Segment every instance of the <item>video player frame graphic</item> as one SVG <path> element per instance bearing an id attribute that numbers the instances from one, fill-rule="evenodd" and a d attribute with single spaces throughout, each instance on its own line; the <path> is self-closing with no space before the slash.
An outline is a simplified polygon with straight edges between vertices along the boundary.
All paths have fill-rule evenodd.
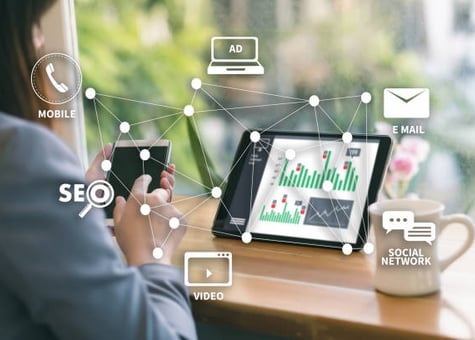
<path id="1" fill-rule="evenodd" d="M 200 252 L 186 252 L 184 256 L 184 282 L 187 287 L 227 287 L 232 286 L 232 252 Z M 193 262 L 198 262 L 206 262 L 206 266 L 199 268 L 193 268 Z M 220 275 L 217 280 L 206 280 L 214 275 Z M 215 268 L 221 266 L 225 268 L 218 268 L 218 272 L 214 272 Z M 194 275 L 197 271 L 202 273 Z"/>

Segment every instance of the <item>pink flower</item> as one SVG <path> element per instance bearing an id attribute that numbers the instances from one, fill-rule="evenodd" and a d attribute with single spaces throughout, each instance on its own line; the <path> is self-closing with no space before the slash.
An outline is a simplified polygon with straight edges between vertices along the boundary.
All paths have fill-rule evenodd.
<path id="1" fill-rule="evenodd" d="M 384 122 L 377 122 L 375 126 L 378 133 L 383 134 L 390 135 L 394 144 L 393 152 L 385 179 L 384 191 L 388 198 L 404 197 L 407 189 L 412 179 L 419 172 L 419 164 L 427 160 L 430 149 L 430 143 L 417 136 L 403 136 L 398 143 L 398 139 L 392 132 L 392 126 Z"/>
<path id="2" fill-rule="evenodd" d="M 417 136 L 404 136 L 401 140 L 398 149 L 402 151 L 402 152 L 406 152 L 414 156 L 418 162 L 424 162 L 427 158 L 430 151 L 430 145 L 428 142 Z"/>
<path id="3" fill-rule="evenodd" d="M 408 152 L 398 150 L 394 155 L 391 161 L 389 166 L 390 172 L 390 180 L 409 180 L 419 171 L 418 161 L 414 155 Z"/>

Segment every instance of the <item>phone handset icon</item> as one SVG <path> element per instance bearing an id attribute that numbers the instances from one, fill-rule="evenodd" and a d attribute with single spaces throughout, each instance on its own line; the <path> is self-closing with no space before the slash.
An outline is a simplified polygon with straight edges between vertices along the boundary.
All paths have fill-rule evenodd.
<path id="1" fill-rule="evenodd" d="M 54 77 L 53 76 L 54 71 L 55 71 L 54 67 L 52 63 L 48 63 L 46 67 L 46 72 L 49 79 L 49 80 L 56 90 L 61 93 L 66 93 L 69 89 L 67 85 L 63 83 L 58 83 Z"/>

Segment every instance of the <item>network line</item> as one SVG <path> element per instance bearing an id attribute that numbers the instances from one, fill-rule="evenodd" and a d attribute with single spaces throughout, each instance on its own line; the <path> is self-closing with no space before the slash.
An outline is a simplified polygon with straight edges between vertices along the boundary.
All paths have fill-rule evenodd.
<path id="1" fill-rule="evenodd" d="M 260 131 L 265 132 L 273 128 L 286 120 L 291 119 L 306 108 L 311 107 L 315 118 L 317 134 L 320 135 L 320 127 L 319 116 L 323 115 L 343 134 L 350 131 L 362 105 L 365 104 L 365 110 L 366 146 L 368 142 L 368 104 L 371 100 L 371 96 L 367 91 L 360 95 L 341 96 L 321 99 L 314 95 L 308 99 L 241 88 L 203 82 L 195 77 L 190 84 L 194 91 L 188 106 L 184 108 L 107 94 L 94 92 L 91 97 L 86 89 L 86 97 L 92 100 L 99 136 L 100 143 L 103 151 L 105 144 L 98 105 L 121 125 L 116 142 L 120 140 L 122 136 L 126 135 L 133 141 L 135 140 L 129 130 L 137 126 L 151 123 L 168 118 L 177 118 L 155 139 L 154 145 L 164 138 L 168 133 L 184 119 L 190 119 L 197 133 L 205 163 L 212 187 L 207 186 L 183 172 L 175 170 L 175 174 L 195 183 L 201 186 L 207 192 L 185 198 L 175 200 L 174 204 L 205 196 L 209 196 L 188 211 L 184 212 L 184 216 L 187 216 L 211 200 L 210 193 L 216 188 L 221 188 L 242 158 L 247 153 L 251 142 L 239 156 L 219 185 L 215 186 L 209 165 L 205 156 L 206 153 L 198 122 L 193 115 L 214 112 L 223 112 L 243 130 L 250 130 L 239 118 L 237 111 L 242 111 L 273 107 L 281 108 L 292 105 L 300 105 Z M 175 111 L 171 113 L 162 114 L 144 120 L 133 122 L 127 122 L 123 121 L 99 99 L 106 98 L 142 105 L 152 106 Z M 214 88 L 240 92 L 258 95 L 264 97 L 282 98 L 283 102 L 226 107 L 210 92 Z M 351 100 L 360 98 L 346 130 L 344 130 L 320 104 L 321 102 Z M 196 99 L 201 94 L 214 103 L 217 107 L 213 109 L 195 110 L 193 106 Z M 319 138 L 319 144 L 308 146 L 296 151 L 301 152 L 313 148 L 323 149 L 326 144 L 332 142 L 324 142 Z M 139 199 L 134 196 L 115 173 L 111 171 L 111 175 L 116 177 L 120 184 L 126 188 L 132 198 L 140 203 Z M 148 219 L 155 248 L 157 248 L 156 240 L 150 213 Z M 171 227 L 160 246 L 162 251 L 171 235 L 173 228 Z M 221 193 L 218 197 L 212 196 L 219 201 L 230 216 L 230 209 L 223 203 Z M 208 228 L 184 224 L 188 228 L 209 232 Z M 332 204 L 339 202 L 330 191 L 328 196 Z M 153 209 L 159 206 L 152 207 L 152 213 L 162 218 L 166 218 Z M 345 210 L 340 206 L 333 206 L 334 211 L 338 208 L 346 214 Z M 239 234 L 244 235 L 239 226 L 234 224 Z M 252 177 L 251 184 L 251 196 L 255 185 Z M 343 245 L 343 237 L 340 230 L 339 238 Z M 338 160 L 342 157 L 343 148 L 336 159 Z M 357 204 L 361 203 L 358 191 L 357 193 Z M 305 242 L 293 242 L 297 244 L 309 244 Z M 150 158 L 154 161 L 163 165 L 160 161 Z M 265 148 L 264 149 L 270 158 L 269 151 Z M 365 164 L 369 165 L 368 155 Z M 366 197 L 366 206 L 370 198 Z M 258 141 L 263 145 L 265 141 Z M 135 144 L 139 152 L 141 149 Z M 254 174 L 254 163 L 252 170 Z M 254 150 L 257 142 L 253 146 Z M 366 177 L 366 182 L 370 181 Z M 333 232 L 333 228 L 328 228 Z M 338 219 L 338 213 L 335 217 Z"/>

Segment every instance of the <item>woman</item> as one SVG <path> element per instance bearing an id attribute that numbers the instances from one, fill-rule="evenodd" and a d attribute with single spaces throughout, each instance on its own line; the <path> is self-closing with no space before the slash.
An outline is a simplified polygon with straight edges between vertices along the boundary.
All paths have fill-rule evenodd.
<path id="1" fill-rule="evenodd" d="M 114 212 L 117 241 L 127 261 L 126 265 L 104 225 L 104 214 L 98 209 L 94 209 L 82 220 L 77 215 L 83 204 L 75 203 L 64 204 L 58 201 L 58 188 L 61 183 L 85 183 L 86 179 L 77 160 L 64 144 L 47 129 L 34 120 L 39 108 L 46 108 L 34 95 L 29 83 L 29 74 L 38 56 L 37 52 L 42 46 L 42 37 L 38 21 L 54 1 L 50 0 L 0 0 L 0 113 L 0 158 L 0 339 L 195 339 L 196 335 L 187 293 L 179 270 L 170 265 L 170 257 L 184 234 L 185 228 L 182 224 L 165 243 L 163 259 L 157 260 L 152 257 L 153 242 L 147 218 L 139 213 L 140 204 L 147 203 L 151 206 L 159 206 L 151 217 L 157 243 L 161 245 L 168 230 L 168 218 L 182 216 L 169 202 L 173 183 L 173 168 L 161 175 L 161 188 L 147 194 L 151 178 L 146 175 L 137 179 L 132 190 L 141 200 L 118 198 Z M 87 175 L 89 181 L 103 176 L 99 166 L 104 157 L 98 155 Z M 108 145 L 101 154 L 108 158 L 111 149 Z"/>

